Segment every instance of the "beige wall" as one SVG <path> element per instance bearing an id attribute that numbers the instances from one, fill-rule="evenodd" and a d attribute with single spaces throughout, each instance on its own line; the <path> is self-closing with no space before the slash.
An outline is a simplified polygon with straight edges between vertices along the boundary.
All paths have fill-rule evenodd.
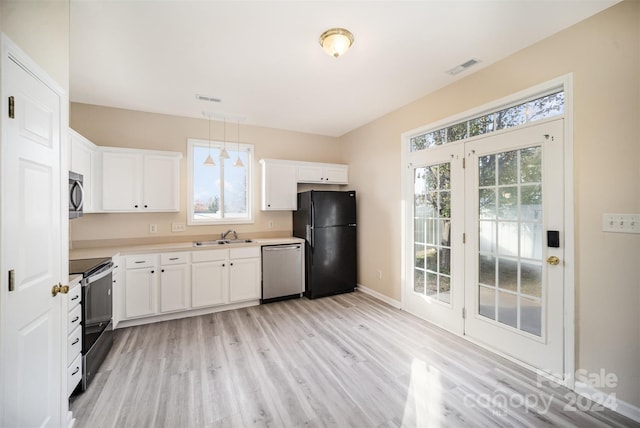
<path id="1" fill-rule="evenodd" d="M 0 0 L 0 29 L 34 60 L 41 67 L 68 93 L 69 89 L 69 0 Z"/>
<path id="2" fill-rule="evenodd" d="M 177 213 L 129 214 L 89 214 L 70 223 L 70 239 L 75 247 L 91 245 L 91 241 L 109 239 L 121 239 L 140 238 L 153 240 L 198 239 L 219 234 L 232 227 L 242 236 L 292 236 L 292 212 L 260 212 L 260 168 L 258 161 L 263 158 L 289 159 L 306 161 L 335 162 L 339 160 L 338 140 L 334 138 L 273 129 L 241 125 L 241 142 L 255 144 L 253 172 L 253 196 L 255 223 L 242 225 L 202 226 L 187 226 L 187 232 L 171 233 L 171 222 L 187 222 L 186 205 L 187 138 L 208 139 L 208 120 L 196 119 L 71 103 L 71 127 L 98 145 L 173 151 L 184 153 L 181 163 L 181 211 Z M 212 127 L 212 140 L 223 138 L 223 123 L 214 121 Z M 228 123 L 226 136 L 229 141 L 236 141 L 237 125 Z M 149 233 L 149 223 L 158 224 L 158 232 L 154 234 Z M 273 221 L 273 229 L 268 228 L 269 221 Z"/>
<path id="3" fill-rule="evenodd" d="M 400 133 L 465 111 L 568 73 L 573 73 L 575 101 L 574 122 L 576 273 L 576 366 L 597 374 L 601 368 L 618 376 L 617 398 L 640 407 L 640 235 L 602 233 L 601 228 L 602 213 L 640 213 L 640 1 L 625 1 L 575 26 L 517 53 L 342 137 L 344 162 L 351 164 L 351 185 L 359 193 L 359 283 L 394 299 L 400 299 L 401 167 Z M 382 281 L 377 278 L 376 270 L 383 270 Z"/>

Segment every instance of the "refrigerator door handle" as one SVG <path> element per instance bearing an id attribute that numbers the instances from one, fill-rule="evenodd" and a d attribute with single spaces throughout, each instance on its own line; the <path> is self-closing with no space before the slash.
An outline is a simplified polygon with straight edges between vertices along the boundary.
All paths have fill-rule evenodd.
<path id="1" fill-rule="evenodd" d="M 309 225 L 306 225 L 306 239 L 310 246 L 313 247 L 313 227 Z"/>

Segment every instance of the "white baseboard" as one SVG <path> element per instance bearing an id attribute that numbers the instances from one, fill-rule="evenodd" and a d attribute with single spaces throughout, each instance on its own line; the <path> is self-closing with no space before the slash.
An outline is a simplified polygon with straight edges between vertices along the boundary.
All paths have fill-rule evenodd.
<path id="1" fill-rule="evenodd" d="M 390 305 L 397 309 L 402 309 L 402 305 L 400 301 L 391 298 L 374 290 L 371 289 L 360 284 L 358 284 L 356 288 L 364 293 L 369 295 Z"/>
<path id="2" fill-rule="evenodd" d="M 640 408 L 619 399 L 616 396 L 615 399 L 607 399 L 609 394 L 605 393 L 590 385 L 576 381 L 575 384 L 574 391 L 580 395 L 589 399 L 593 402 L 599 404 L 635 421 L 640 423 Z"/>

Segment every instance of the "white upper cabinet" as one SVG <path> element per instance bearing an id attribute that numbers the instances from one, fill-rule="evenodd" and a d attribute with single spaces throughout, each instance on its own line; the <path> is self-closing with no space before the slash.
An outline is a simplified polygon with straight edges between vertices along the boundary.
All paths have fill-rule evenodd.
<path id="1" fill-rule="evenodd" d="M 262 189 L 261 210 L 266 211 L 292 211 L 297 209 L 297 183 L 307 183 L 348 185 L 348 165 L 307 162 L 271 159 L 263 159 L 259 161 L 262 166 Z"/>
<path id="2" fill-rule="evenodd" d="M 83 136 L 72 129 L 69 129 L 70 145 L 70 162 L 69 170 L 83 175 L 84 200 L 83 209 L 84 213 L 89 213 L 97 211 L 95 196 L 97 195 L 95 190 L 98 165 L 97 164 L 97 146 Z"/>
<path id="3" fill-rule="evenodd" d="M 266 160 L 264 159 L 260 161 L 262 168 L 262 189 L 261 210 L 280 210 L 291 211 L 297 209 L 297 169 L 295 165 L 289 162 L 280 162 L 276 160 Z"/>
<path id="4" fill-rule="evenodd" d="M 179 211 L 179 205 L 180 153 L 168 152 L 155 152 L 151 151 L 103 148 L 102 159 L 102 212 L 164 212 Z"/>
<path id="5" fill-rule="evenodd" d="M 302 183 L 343 184 L 348 184 L 348 165 L 313 163 L 301 163 L 298 167 L 297 182 Z"/>

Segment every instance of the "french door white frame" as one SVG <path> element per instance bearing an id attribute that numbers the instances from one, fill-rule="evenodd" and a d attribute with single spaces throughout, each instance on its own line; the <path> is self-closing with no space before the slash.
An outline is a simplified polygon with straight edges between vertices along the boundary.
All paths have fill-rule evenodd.
<path id="1" fill-rule="evenodd" d="M 565 99 L 564 114 L 564 171 L 565 175 L 564 186 L 564 223 L 565 227 L 564 240 L 565 249 L 564 258 L 564 294 L 563 298 L 564 320 L 564 373 L 562 384 L 571 389 L 575 389 L 575 247 L 574 220 L 574 180 L 573 147 L 573 75 L 568 74 L 492 102 L 433 123 L 428 124 L 401 134 L 402 151 L 401 155 L 402 185 L 402 209 L 401 263 L 402 267 L 401 288 L 402 309 L 406 309 L 407 293 L 411 292 L 413 272 L 412 208 L 413 204 L 413 169 L 409 167 L 416 154 L 410 151 L 410 138 L 421 133 L 456 123 L 489 112 L 499 110 L 504 107 L 517 104 L 521 101 L 557 89 L 563 90 Z M 537 372 L 541 375 L 547 377 L 543 372 L 505 354 L 489 349 L 491 351 L 520 365 Z M 467 336 L 460 336 L 485 348 L 486 346 L 473 340 Z M 492 133 L 498 134 L 506 130 Z M 553 381 L 559 381 L 554 376 Z"/>

